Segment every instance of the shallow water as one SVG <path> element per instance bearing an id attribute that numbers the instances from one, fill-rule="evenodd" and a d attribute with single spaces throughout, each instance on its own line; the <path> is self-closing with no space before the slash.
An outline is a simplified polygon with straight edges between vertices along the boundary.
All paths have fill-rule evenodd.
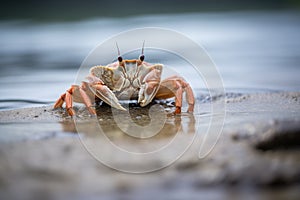
<path id="1" fill-rule="evenodd" d="M 39 24 L 28 21 L 0 22 L 0 95 L 0 110 L 4 110 L 52 104 L 58 96 L 68 88 L 75 80 L 77 71 L 82 61 L 96 45 L 112 35 L 128 29 L 147 26 L 155 26 L 174 29 L 183 33 L 205 47 L 220 71 L 227 92 L 225 96 L 209 96 L 205 89 L 197 85 L 197 81 L 187 73 L 183 74 L 199 95 L 197 99 L 199 103 L 194 115 L 183 114 L 179 117 L 168 117 L 161 134 L 149 142 L 128 138 L 111 118 L 115 117 L 109 108 L 105 113 L 103 107 L 99 111 L 97 119 L 109 138 L 117 144 L 130 150 L 143 150 L 147 151 L 163 146 L 166 140 L 172 139 L 176 133 L 180 146 L 196 135 L 200 137 L 199 142 L 206 136 L 205 131 L 210 124 L 212 115 L 210 102 L 226 101 L 227 113 L 224 129 L 224 135 L 212 157 L 196 165 L 193 159 L 183 162 L 183 167 L 162 171 L 162 174 L 148 174 L 157 180 L 158 184 L 152 184 L 146 179 L 142 182 L 144 186 L 135 180 L 128 180 L 119 173 L 112 172 L 95 162 L 79 143 L 78 135 L 92 145 L 95 138 L 88 132 L 95 133 L 93 124 L 83 122 L 87 119 L 91 121 L 84 107 L 76 107 L 80 124 L 76 126 L 63 110 L 54 110 L 49 106 L 0 112 L 0 138 L 3 169 L 0 177 L 0 181 L 13 195 L 22 197 L 27 196 L 48 194 L 63 195 L 65 190 L 71 191 L 73 197 L 79 198 L 83 195 L 91 198 L 104 191 L 111 191 L 107 198 L 119 197 L 117 191 L 132 187 L 137 190 L 130 190 L 136 198 L 145 197 L 150 192 L 167 198 L 186 196 L 198 198 L 199 196 L 228 198 L 240 196 L 266 198 L 294 197 L 299 193 L 292 177 L 298 166 L 298 155 L 294 160 L 288 153 L 279 158 L 268 151 L 266 155 L 250 149 L 242 143 L 231 140 L 232 134 L 241 139 L 260 135 L 274 125 L 279 124 L 288 129 L 286 122 L 295 120 L 296 125 L 300 118 L 299 93 L 267 93 L 271 91 L 299 91 L 300 87 L 299 73 L 300 43 L 298 37 L 300 30 L 300 15 L 292 12 L 242 12 L 244 13 L 192 14 L 149 16 L 118 19 L 97 19 L 75 22 Z M 255 188 L 247 187 L 243 188 L 227 187 L 229 181 L 231 186 L 231 177 L 236 178 L 237 184 L 249 181 L 250 185 L 262 182 L 266 174 L 274 178 L 275 182 L 279 176 L 288 188 Z M 100 144 L 97 149 L 108 156 L 112 161 L 129 167 L 133 164 L 126 157 L 114 155 Z M 138 123 L 149 122 L 143 108 L 137 112 L 132 112 L 130 117 L 121 113 L 122 120 L 128 118 Z M 207 152 L 218 136 L 217 132 L 208 135 L 206 144 L 203 149 L 203 154 Z M 184 70 L 168 56 L 159 62 L 170 63 L 180 72 Z M 223 121 L 216 118 L 212 126 L 222 125 Z M 148 167 L 162 162 L 141 162 Z M 33 142 L 44 139 L 50 139 L 45 142 Z M 193 146 L 199 150 L 198 142 Z M 222 186 L 212 188 L 216 183 Z M 27 186 L 35 189 L 27 191 Z M 25 141 L 21 145 L 16 141 Z M 176 155 L 175 149 L 171 154 Z"/>
<path id="2" fill-rule="evenodd" d="M 0 22 L 0 75 L 0 109 L 12 109 L 22 107 L 38 106 L 51 103 L 75 81 L 77 71 L 82 61 L 95 46 L 113 35 L 133 28 L 152 27 L 159 27 L 172 29 L 181 32 L 204 47 L 215 63 L 222 77 L 227 91 L 257 92 L 263 90 L 279 90 L 296 91 L 300 89 L 300 81 L 299 77 L 300 67 L 300 42 L 299 38 L 300 28 L 300 14 L 295 12 L 237 12 L 215 13 L 142 16 L 118 19 L 110 18 L 100 18 L 74 22 L 36 23 L 29 21 L 4 21 Z M 159 62 L 168 62 L 175 66 L 179 64 L 170 60 L 170 56 Z M 198 81 L 186 74 L 185 78 L 191 83 Z M 175 69 L 180 72 L 184 71 L 182 66 Z M 199 89 L 197 84 L 192 84 L 195 89 Z M 111 53 L 116 53 L 114 48 Z"/>

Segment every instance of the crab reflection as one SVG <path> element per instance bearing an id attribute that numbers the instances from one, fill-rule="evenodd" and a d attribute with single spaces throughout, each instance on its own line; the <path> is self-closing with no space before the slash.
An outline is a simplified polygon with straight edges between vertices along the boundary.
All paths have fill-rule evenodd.
<path id="1" fill-rule="evenodd" d="M 161 148 L 176 137 L 176 134 L 188 134 L 190 135 L 195 133 L 195 127 L 196 121 L 193 114 L 183 113 L 180 115 L 168 115 L 171 111 L 167 108 L 161 106 L 166 114 L 166 119 L 163 123 L 161 128 L 154 136 L 144 139 L 133 137 L 124 132 L 120 127 L 120 122 L 115 122 L 116 115 L 126 122 L 126 118 L 130 118 L 131 121 L 141 127 L 149 125 L 151 122 L 151 117 L 157 118 L 158 116 L 148 115 L 151 105 L 144 108 L 133 106 L 129 106 L 128 113 L 123 113 L 121 112 L 117 113 L 107 106 L 101 106 L 97 111 L 97 118 L 90 118 L 84 109 L 76 111 L 79 117 L 75 120 L 70 120 L 61 122 L 64 131 L 71 132 L 77 132 L 83 134 L 83 137 L 95 139 L 105 139 L 102 137 L 107 137 L 111 142 L 120 147 L 129 150 L 134 150 L 134 144 L 145 146 L 147 151 Z M 151 126 L 156 126 L 155 124 Z"/>

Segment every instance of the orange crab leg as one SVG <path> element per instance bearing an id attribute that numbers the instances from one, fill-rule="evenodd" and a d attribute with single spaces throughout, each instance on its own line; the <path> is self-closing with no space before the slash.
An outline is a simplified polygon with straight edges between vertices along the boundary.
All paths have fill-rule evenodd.
<path id="1" fill-rule="evenodd" d="M 67 112 L 72 116 L 75 115 L 75 110 L 74 112 L 73 106 L 72 95 L 74 87 L 73 86 L 68 90 L 67 90 L 65 99 Z"/>
<path id="2" fill-rule="evenodd" d="M 59 98 L 58 100 L 57 98 L 56 104 L 55 102 L 54 108 L 60 108 L 58 107 L 62 108 L 62 106 L 65 100 L 66 94 L 65 92 L 64 94 L 62 94 Z"/>
<path id="3" fill-rule="evenodd" d="M 92 103 L 90 98 L 85 91 L 81 88 L 79 88 L 79 91 L 83 101 L 89 111 L 92 115 L 96 115 L 96 113 L 95 109 L 92 108 Z"/>
<path id="4" fill-rule="evenodd" d="M 187 112 L 192 113 L 194 110 L 195 99 L 194 94 L 191 87 L 188 85 L 188 88 L 187 86 L 185 90 L 186 92 L 186 98 L 189 105 L 188 110 Z"/>
<path id="5" fill-rule="evenodd" d="M 58 100 L 56 102 L 54 106 L 54 108 L 62 107 L 62 106 L 65 101 L 66 105 L 66 108 L 69 115 L 74 116 L 75 114 L 75 112 L 73 108 L 73 97 L 75 90 L 77 94 L 79 90 L 79 95 L 76 96 L 78 96 L 80 97 L 83 103 L 84 103 L 91 114 L 95 116 L 96 112 L 92 107 L 92 103 L 90 98 L 87 94 L 85 90 L 86 88 L 83 83 L 83 85 L 84 86 L 80 87 L 76 85 L 70 86 L 72 87 L 65 92 L 67 93 L 62 94 Z"/>
<path id="6" fill-rule="evenodd" d="M 181 112 L 183 94 L 185 91 L 186 95 L 186 98 L 189 105 L 187 112 L 192 113 L 194 109 L 194 105 L 195 101 L 193 92 L 191 88 L 187 82 L 181 77 L 177 76 L 172 76 L 162 81 L 159 89 L 155 97 L 155 98 L 160 99 L 164 99 L 168 98 L 175 97 L 175 103 L 176 107 L 175 114 L 180 114 Z"/>

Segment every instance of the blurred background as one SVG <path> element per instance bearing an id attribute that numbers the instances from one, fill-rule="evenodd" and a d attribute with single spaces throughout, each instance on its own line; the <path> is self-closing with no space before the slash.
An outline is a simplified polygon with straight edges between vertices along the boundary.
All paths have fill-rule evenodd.
<path id="1" fill-rule="evenodd" d="M 154 27 L 169 28 L 184 34 L 205 48 L 215 63 L 222 77 L 227 91 L 255 92 L 264 91 L 299 91 L 300 87 L 300 42 L 299 38 L 300 32 L 300 0 L 248 0 L 244 1 L 236 0 L 167 0 L 161 1 L 151 0 L 114 1 L 108 0 L 70 1 L 64 0 L 40 1 L 36 0 L 18 1 L 13 1 L 1 0 L 0 15 L 0 109 L 10 109 L 51 103 L 74 82 L 78 68 L 84 59 L 89 53 L 97 45 L 113 35 L 133 28 Z"/>

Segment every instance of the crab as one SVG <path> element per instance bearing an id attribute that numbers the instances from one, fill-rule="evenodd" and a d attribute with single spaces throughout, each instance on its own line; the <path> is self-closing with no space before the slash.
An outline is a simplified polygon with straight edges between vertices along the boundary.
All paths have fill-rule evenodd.
<path id="1" fill-rule="evenodd" d="M 175 75 L 165 79 L 161 80 L 162 71 L 164 66 L 161 64 L 151 64 L 143 60 L 146 58 L 143 53 L 144 49 L 143 46 L 142 53 L 138 59 L 124 60 L 120 55 L 119 47 L 118 50 L 119 55 L 116 62 L 114 62 L 105 66 L 99 65 L 95 66 L 90 69 L 90 74 L 86 77 L 88 81 L 82 81 L 82 85 L 73 85 L 64 93 L 59 97 L 54 106 L 54 108 L 61 108 L 65 101 L 67 113 L 71 116 L 77 115 L 76 114 L 73 108 L 73 102 L 84 103 L 91 115 L 97 115 L 93 104 L 98 101 L 102 101 L 114 108 L 121 110 L 127 110 L 120 104 L 119 100 L 128 100 L 135 99 L 141 107 L 145 107 L 154 99 L 166 99 L 175 97 L 175 109 L 174 114 L 180 114 L 181 112 L 183 93 L 185 92 L 186 99 L 188 104 L 188 108 L 187 112 L 192 113 L 194 109 L 194 105 L 195 101 L 193 92 L 191 87 L 182 77 Z"/>

